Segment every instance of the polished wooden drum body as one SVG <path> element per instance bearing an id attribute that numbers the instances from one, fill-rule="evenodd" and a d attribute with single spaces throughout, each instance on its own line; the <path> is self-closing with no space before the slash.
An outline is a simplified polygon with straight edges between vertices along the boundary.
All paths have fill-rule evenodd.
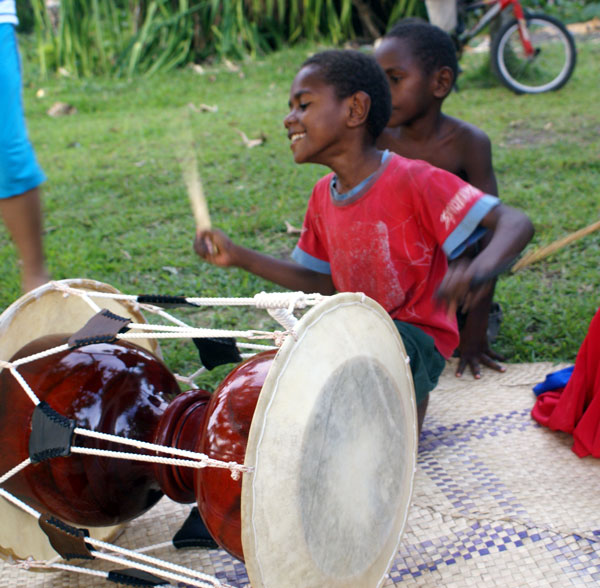
<path id="1" fill-rule="evenodd" d="M 182 394 L 176 381 L 161 361 L 146 350 L 127 342 L 93 344 L 61 352 L 24 364 L 19 371 L 37 396 L 59 414 L 89 430 L 196 452 L 221 461 L 243 463 L 251 421 L 259 394 L 276 352 L 269 351 L 249 359 L 231 372 L 212 395 L 202 390 L 192 390 Z M 234 480 L 228 469 L 208 468 L 198 469 L 86 455 L 72 454 L 35 463 L 7 481 L 4 488 L 37 510 L 50 513 L 77 526 L 107 526 L 125 522 L 140 515 L 155 504 L 164 493 L 177 502 L 196 502 L 213 538 L 234 556 L 243 559 L 241 540 L 241 479 Z M 33 404 L 9 371 L 3 370 L 0 375 L 0 441 L 6 449 L 0 456 L 0 471 L 7 471 L 28 457 Z M 66 343 L 68 335 L 45 336 L 28 344 L 10 360 L 29 356 Z M 130 449 L 111 442 L 74 436 L 76 445 L 115 451 Z"/>
<path id="2" fill-rule="evenodd" d="M 41 401 L 45 401 L 58 414 L 75 421 L 77 426 L 93 431 L 112 434 L 153 443 L 168 397 L 179 393 L 179 386 L 164 364 L 148 351 L 126 342 L 115 344 L 100 343 L 57 353 L 22 365 L 19 372 Z M 151 463 L 73 454 L 68 456 L 47 459 L 31 465 L 5 483 L 4 488 L 40 512 L 47 512 L 78 526 L 107 526 L 128 521 L 146 511 L 163 496 L 155 477 Z M 5 449 L 0 454 L 0 471 L 7 471 L 29 457 L 29 442 L 34 405 L 10 372 L 4 369 L 0 375 L 0 442 Z M 28 356 L 64 344 L 68 336 L 45 336 L 28 344 L 13 359 Z M 116 451 L 128 450 L 124 446 L 100 440 L 76 437 L 76 445 Z"/>
<path id="3" fill-rule="evenodd" d="M 244 362 L 229 374 L 214 393 L 208 406 L 204 427 L 197 446 L 197 450 L 215 459 L 244 463 L 250 428 L 258 398 L 274 358 L 276 351 L 266 351 Z M 239 559 L 244 559 L 241 536 L 241 501 L 242 479 L 234 480 L 226 469 L 204 468 L 196 473 L 196 498 L 199 509 L 210 533 L 217 543 Z"/>

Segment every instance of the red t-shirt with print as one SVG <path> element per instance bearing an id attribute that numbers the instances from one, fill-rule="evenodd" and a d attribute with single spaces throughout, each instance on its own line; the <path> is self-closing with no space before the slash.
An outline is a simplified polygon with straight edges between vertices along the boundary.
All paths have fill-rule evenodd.
<path id="1" fill-rule="evenodd" d="M 294 258 L 303 263 L 302 257 L 327 264 L 337 291 L 363 292 L 383 306 L 392 318 L 413 324 L 432 336 L 440 353 L 448 359 L 459 342 L 455 317 L 448 317 L 446 307 L 435 299 L 435 293 L 447 270 L 447 259 L 443 248 L 474 204 L 484 196 L 482 192 L 453 175 L 421 161 L 409 160 L 394 154 L 387 159 L 374 179 L 361 191 L 345 200 L 333 200 L 330 187 L 333 174 L 329 174 L 317 182 L 311 196 L 297 248 L 301 256 Z"/>

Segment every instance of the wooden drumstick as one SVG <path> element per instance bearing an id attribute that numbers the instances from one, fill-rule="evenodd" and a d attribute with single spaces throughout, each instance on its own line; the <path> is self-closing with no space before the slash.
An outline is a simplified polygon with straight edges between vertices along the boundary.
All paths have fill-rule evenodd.
<path id="1" fill-rule="evenodd" d="M 195 153 L 191 144 L 189 150 L 182 160 L 182 172 L 192 210 L 195 218 L 196 228 L 198 232 L 211 229 L 211 222 L 208 207 L 198 170 Z"/>
<path id="2" fill-rule="evenodd" d="M 195 148 L 190 128 L 190 122 L 188 116 L 183 116 L 177 119 L 177 126 L 175 129 L 175 135 L 184 139 L 178 145 L 178 158 L 181 166 L 183 178 L 195 221 L 197 233 L 211 229 L 211 221 L 206 198 L 204 192 L 199 172 Z M 211 255 L 217 254 L 219 250 L 216 244 L 209 238 L 207 245 L 208 250 Z"/>

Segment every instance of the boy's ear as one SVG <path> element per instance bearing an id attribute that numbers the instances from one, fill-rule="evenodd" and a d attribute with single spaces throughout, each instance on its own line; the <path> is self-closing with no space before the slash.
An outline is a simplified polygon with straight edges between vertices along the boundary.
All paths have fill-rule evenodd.
<path id="1" fill-rule="evenodd" d="M 452 69 L 447 66 L 443 66 L 433 74 L 433 94 L 436 98 L 443 99 L 447 96 L 452 89 L 454 82 L 454 75 Z"/>
<path id="2" fill-rule="evenodd" d="M 349 127 L 353 128 L 364 124 L 367 119 L 371 105 L 371 98 L 365 91 L 359 91 L 349 97 L 348 114 L 347 123 Z"/>

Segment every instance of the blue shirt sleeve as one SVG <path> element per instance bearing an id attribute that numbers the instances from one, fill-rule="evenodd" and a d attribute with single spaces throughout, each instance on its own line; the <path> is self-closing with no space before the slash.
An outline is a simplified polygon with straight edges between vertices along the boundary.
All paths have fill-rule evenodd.
<path id="1" fill-rule="evenodd" d="M 296 246 L 291 255 L 292 259 L 301 265 L 311 270 L 324 274 L 331 274 L 330 264 L 311 255 Z"/>
<path id="2" fill-rule="evenodd" d="M 454 259 L 463 253 L 465 249 L 482 238 L 487 231 L 487 229 L 479 225 L 482 219 L 494 208 L 501 203 L 499 198 L 486 194 L 474 204 L 460 223 L 447 238 L 443 245 L 443 249 L 449 259 Z"/>

